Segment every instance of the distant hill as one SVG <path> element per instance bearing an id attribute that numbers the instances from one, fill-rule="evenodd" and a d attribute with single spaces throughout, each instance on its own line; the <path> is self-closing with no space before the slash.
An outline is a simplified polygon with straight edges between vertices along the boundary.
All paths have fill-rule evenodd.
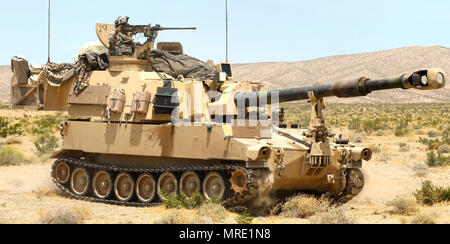
<path id="1" fill-rule="evenodd" d="M 367 97 L 347 99 L 327 99 L 332 101 L 347 102 L 361 102 L 380 103 L 391 102 L 399 103 L 430 102 L 450 102 L 450 49 L 439 46 L 421 47 L 415 46 L 376 52 L 351 55 L 337 56 L 329 57 L 306 61 L 290 63 L 260 63 L 242 64 L 234 65 L 234 75 L 236 79 L 243 80 L 258 80 L 263 82 L 268 89 L 281 88 L 287 88 L 301 86 L 309 86 L 318 83 L 323 84 L 343 80 L 364 77 L 374 79 L 391 77 L 418 70 L 428 68 L 441 68 L 448 75 L 446 88 L 434 91 L 400 90 L 381 91 L 371 94 Z"/>
<path id="2" fill-rule="evenodd" d="M 366 97 L 346 99 L 328 99 L 329 101 L 338 102 L 393 103 L 445 102 L 450 102 L 450 49 L 440 46 L 421 47 L 415 46 L 396 49 L 351 55 L 336 56 L 298 62 L 288 63 L 284 62 L 239 64 L 234 64 L 234 72 L 236 80 L 255 80 L 263 82 L 268 89 L 287 88 L 301 86 L 308 86 L 319 83 L 323 84 L 343 80 L 364 77 L 374 79 L 391 77 L 425 68 L 442 68 L 448 76 L 446 88 L 434 91 L 400 90 L 393 90 L 376 92 Z M 9 100 L 11 70 L 9 66 L 0 66 L 0 102 L 8 102 Z"/>
<path id="3" fill-rule="evenodd" d="M 10 67 L 11 66 L 0 66 L 0 103 L 7 103 L 9 102 L 10 86 L 10 81 L 12 73 Z"/>

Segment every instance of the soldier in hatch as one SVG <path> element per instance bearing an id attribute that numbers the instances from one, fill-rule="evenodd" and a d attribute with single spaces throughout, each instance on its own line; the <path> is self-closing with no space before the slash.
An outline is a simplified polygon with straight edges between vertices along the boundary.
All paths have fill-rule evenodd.
<path id="1" fill-rule="evenodd" d="M 119 17 L 115 22 L 115 27 L 116 29 L 110 33 L 109 37 L 110 47 L 110 55 L 113 56 L 131 56 L 134 52 L 135 48 L 135 44 L 131 36 L 128 36 L 127 33 L 123 33 L 123 29 L 128 23 L 128 17 Z"/>

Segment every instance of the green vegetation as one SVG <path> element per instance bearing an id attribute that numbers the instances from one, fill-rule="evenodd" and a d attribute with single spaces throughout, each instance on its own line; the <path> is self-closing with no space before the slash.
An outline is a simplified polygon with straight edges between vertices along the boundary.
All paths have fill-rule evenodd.
<path id="1" fill-rule="evenodd" d="M 16 123 L 6 117 L 0 117 L 0 137 L 5 138 L 10 135 L 23 135 L 24 133 L 24 131 L 20 123 Z"/>
<path id="2" fill-rule="evenodd" d="M 450 156 L 446 156 L 442 154 L 442 153 L 438 151 L 437 155 L 435 152 L 436 151 L 432 151 L 428 153 L 427 152 L 427 157 L 426 164 L 430 167 L 439 167 L 446 166 L 450 165 Z"/>
<path id="3" fill-rule="evenodd" d="M 183 208 L 190 209 L 194 209 L 199 208 L 203 203 L 204 205 L 205 201 L 201 193 L 198 192 L 194 194 L 189 198 L 184 194 L 183 193 L 179 194 L 173 193 L 165 197 L 163 201 L 163 205 L 168 209 L 175 208 L 179 209 Z M 219 201 L 214 201 L 217 202 Z"/>
<path id="4" fill-rule="evenodd" d="M 254 219 L 251 216 L 248 212 L 245 212 L 241 214 L 236 218 L 235 219 L 238 224 L 252 224 Z"/>
<path id="5" fill-rule="evenodd" d="M 417 191 L 414 195 L 419 203 L 431 206 L 437 203 L 450 201 L 450 187 L 445 188 L 436 186 L 430 181 L 426 181 L 422 183 L 422 188 L 418 190 Z"/>
<path id="6" fill-rule="evenodd" d="M 375 135 L 382 134 L 381 132 L 390 132 L 397 136 L 404 136 L 410 133 L 415 133 L 422 129 L 426 128 L 433 129 L 432 135 L 435 136 L 443 135 L 443 141 L 447 136 L 447 142 L 443 144 L 450 144 L 448 137 L 450 128 L 447 128 L 450 123 L 450 104 L 349 104 L 329 103 L 324 113 L 325 119 L 328 125 L 332 128 L 344 129 L 346 128 L 352 131 L 359 132 L 363 132 L 369 135 Z M 310 104 L 303 102 L 296 102 L 282 105 L 285 109 L 285 119 L 287 123 L 300 123 L 302 127 L 308 129 L 311 109 Z M 444 134 L 447 130 L 447 135 Z"/>
<path id="7" fill-rule="evenodd" d="M 14 148 L 10 147 L 2 147 L 0 150 L 0 166 L 8 166 L 19 165 L 25 163 L 29 162 L 28 161 L 21 152 Z"/>
<path id="8" fill-rule="evenodd" d="M 36 139 L 34 143 L 35 146 L 38 151 L 42 154 L 50 153 L 51 152 L 56 148 L 58 147 L 58 141 L 57 137 L 53 134 L 49 132 L 44 133 L 46 134 L 39 134 Z"/>

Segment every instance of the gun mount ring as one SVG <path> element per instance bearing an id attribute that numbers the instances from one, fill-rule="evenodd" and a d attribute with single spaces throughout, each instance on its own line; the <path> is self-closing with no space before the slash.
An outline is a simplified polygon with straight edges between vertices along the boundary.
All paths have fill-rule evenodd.
<path id="1" fill-rule="evenodd" d="M 239 194 L 244 192 L 247 190 L 247 186 L 249 182 L 248 179 L 248 174 L 241 169 L 238 169 L 232 173 L 232 176 L 230 180 L 231 184 L 231 188 L 235 191 L 236 194 Z"/>

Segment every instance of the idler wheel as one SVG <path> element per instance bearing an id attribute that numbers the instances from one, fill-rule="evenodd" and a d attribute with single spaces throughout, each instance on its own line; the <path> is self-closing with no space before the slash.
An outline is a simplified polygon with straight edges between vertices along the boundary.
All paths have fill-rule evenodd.
<path id="1" fill-rule="evenodd" d="M 173 193 L 177 193 L 178 186 L 178 182 L 176 177 L 173 173 L 167 172 L 162 174 L 159 178 L 158 183 L 158 190 L 157 194 L 161 200 L 166 200 L 168 195 L 169 196 Z"/>
<path id="2" fill-rule="evenodd" d="M 57 180 L 60 184 L 65 184 L 69 181 L 70 177 L 70 168 L 68 164 L 64 162 L 59 162 L 61 163 L 58 163 L 55 169 L 55 176 Z"/>
<path id="3" fill-rule="evenodd" d="M 214 199 L 221 199 L 224 197 L 225 191 L 225 183 L 223 178 L 220 174 L 216 172 L 212 172 L 205 177 L 203 184 L 203 194 L 205 198 L 205 199 L 209 200 Z"/>
<path id="4" fill-rule="evenodd" d="M 241 169 L 237 169 L 236 171 L 232 173 L 232 176 L 230 180 L 231 184 L 231 188 L 238 194 L 245 192 L 247 190 L 247 186 L 249 182 L 248 179 L 248 175 Z"/>
<path id="5" fill-rule="evenodd" d="M 95 175 L 93 179 L 93 190 L 96 197 L 100 199 L 106 199 L 111 195 L 113 187 L 112 178 L 110 173 L 105 171 L 100 171 L 95 174 Z"/>
<path id="6" fill-rule="evenodd" d="M 153 176 L 149 174 L 143 174 L 138 177 L 136 184 L 136 194 L 138 198 L 139 201 L 145 203 L 149 203 L 153 201 L 156 195 L 156 182 Z"/>
<path id="7" fill-rule="evenodd" d="M 87 194 L 89 189 L 90 182 L 90 178 L 88 173 L 86 169 L 82 168 L 78 168 L 73 171 L 71 179 L 71 189 L 75 195 L 83 196 Z"/>
<path id="8" fill-rule="evenodd" d="M 115 181 L 114 186 L 115 195 L 118 200 L 123 202 L 127 202 L 130 201 L 133 196 L 134 190 L 134 180 L 132 176 L 130 174 L 126 173 L 121 173 L 116 177 Z"/>
<path id="9" fill-rule="evenodd" d="M 197 173 L 190 171 L 189 172 L 185 172 L 182 176 L 180 180 L 180 192 L 184 194 L 188 198 L 192 196 L 197 192 L 200 192 L 201 188 L 200 179 Z"/>

